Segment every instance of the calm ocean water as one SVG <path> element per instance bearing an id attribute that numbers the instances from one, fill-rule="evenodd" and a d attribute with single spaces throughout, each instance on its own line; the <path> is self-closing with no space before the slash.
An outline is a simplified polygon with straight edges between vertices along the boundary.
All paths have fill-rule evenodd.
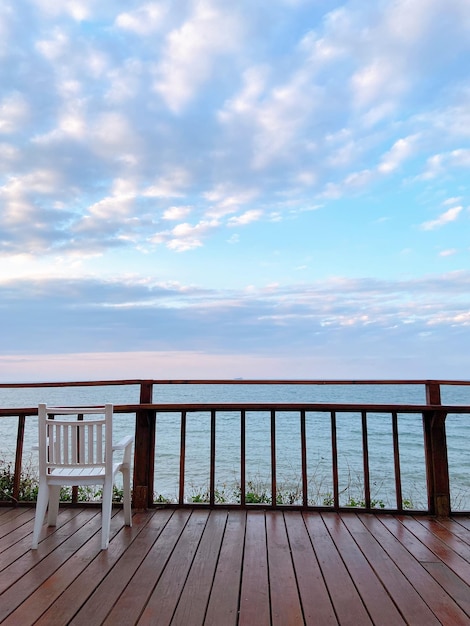
<path id="1" fill-rule="evenodd" d="M 308 402 L 425 403 L 424 387 L 415 385 L 318 385 L 167 385 L 154 388 L 154 402 Z M 0 390 L 0 407 L 35 407 L 40 401 L 52 405 L 81 405 L 111 402 L 115 404 L 138 403 L 139 386 L 108 386 L 100 388 L 92 387 Z M 332 493 L 332 475 L 330 420 L 329 414 L 309 412 L 306 420 L 309 487 L 309 500 L 314 504 L 326 504 Z M 395 506 L 392 431 L 390 415 L 370 414 L 368 418 L 368 438 L 372 499 L 387 506 Z M 400 452 L 403 496 L 415 508 L 425 508 L 426 499 L 424 458 L 421 415 L 399 415 Z M 343 504 L 361 500 L 363 483 L 361 414 L 348 413 L 337 415 L 338 450 L 341 500 Z M 216 441 L 216 479 L 219 496 L 226 501 L 235 501 L 240 478 L 240 421 L 237 413 L 221 412 L 217 414 Z M 451 477 L 452 506 L 454 510 L 470 510 L 470 416 L 450 414 L 447 419 L 448 452 Z M 277 414 L 276 428 L 278 485 L 286 501 L 293 501 L 300 496 L 301 459 L 300 454 L 300 422 L 298 414 L 286 412 Z M 186 452 L 186 499 L 203 497 L 208 487 L 210 443 L 210 414 L 205 413 L 188 413 Z M 178 414 L 164 414 L 157 415 L 157 442 L 155 468 L 155 493 L 169 499 L 175 499 L 178 488 L 180 427 Z M 270 413 L 247 413 L 246 433 L 247 491 L 258 493 L 270 489 Z M 17 419 L 4 417 L 0 422 L 0 454 L 3 459 L 12 459 L 16 439 Z M 446 404 L 470 404 L 470 387 L 442 386 L 442 402 Z M 37 420 L 28 417 L 25 438 L 25 463 L 36 464 L 35 455 L 29 451 L 37 439 Z M 135 415 L 116 415 L 114 423 L 115 439 L 134 431 Z"/>

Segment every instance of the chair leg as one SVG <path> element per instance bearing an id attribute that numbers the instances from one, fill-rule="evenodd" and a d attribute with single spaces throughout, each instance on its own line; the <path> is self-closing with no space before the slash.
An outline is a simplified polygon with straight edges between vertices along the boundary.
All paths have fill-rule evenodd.
<path id="1" fill-rule="evenodd" d="M 123 505 L 125 524 L 127 526 L 132 526 L 131 496 L 130 487 L 130 470 L 128 467 L 121 470 L 123 478 Z"/>
<path id="2" fill-rule="evenodd" d="M 107 549 L 109 542 L 110 527 L 112 507 L 113 482 L 109 480 L 104 482 L 103 489 L 102 512 L 101 546 L 101 549 Z"/>
<path id="3" fill-rule="evenodd" d="M 38 545 L 39 537 L 44 521 L 49 498 L 49 489 L 47 483 L 43 482 L 40 482 L 38 492 L 38 496 L 36 506 L 35 522 L 34 523 L 32 543 L 32 549 L 37 549 Z"/>
<path id="4" fill-rule="evenodd" d="M 59 507 L 60 491 L 60 486 L 54 486 L 49 486 L 49 495 L 48 518 L 48 526 L 56 526 Z"/>

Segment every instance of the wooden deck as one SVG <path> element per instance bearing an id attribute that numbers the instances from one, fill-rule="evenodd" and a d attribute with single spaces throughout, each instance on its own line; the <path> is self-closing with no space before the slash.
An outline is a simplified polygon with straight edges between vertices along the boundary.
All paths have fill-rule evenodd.
<path id="1" fill-rule="evenodd" d="M 334 513 L 189 509 L 158 509 L 134 514 L 134 527 L 124 529 L 122 511 L 116 511 L 112 523 L 112 538 L 108 551 L 100 551 L 100 509 L 87 508 L 61 509 L 58 528 L 44 530 L 38 551 L 29 550 L 34 514 L 34 508 L 0 508 L 0 623 L 7 625 L 99 625 L 166 624 L 231 626 L 237 624 L 250 626 L 311 624 L 396 625 L 470 624 L 470 517 L 458 517 L 438 521 L 428 517 L 361 514 L 356 512 Z"/>

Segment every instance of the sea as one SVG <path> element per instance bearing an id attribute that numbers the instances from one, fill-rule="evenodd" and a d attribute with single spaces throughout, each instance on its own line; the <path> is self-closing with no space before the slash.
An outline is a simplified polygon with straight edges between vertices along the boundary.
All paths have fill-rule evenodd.
<path id="1" fill-rule="evenodd" d="M 412 384 L 388 385 L 355 384 L 351 385 L 325 384 L 298 385 L 288 384 L 188 384 L 154 385 L 154 403 L 313 402 L 322 403 L 425 404 L 425 385 Z M 116 386 L 106 385 L 101 387 L 42 388 L 0 389 L 0 408 L 33 407 L 42 402 L 51 405 L 96 405 L 111 402 L 117 405 L 139 403 L 139 385 Z M 331 504 L 333 491 L 332 470 L 332 448 L 330 414 L 311 410 L 306 415 L 308 493 L 309 504 L 320 506 Z M 371 497 L 374 507 L 396 508 L 391 414 L 368 413 L 367 421 Z M 398 415 L 400 461 L 403 502 L 408 509 L 427 509 L 422 418 L 418 413 Z M 362 506 L 364 498 L 361 413 L 337 413 L 337 438 L 340 500 L 341 505 Z M 276 413 L 276 470 L 278 503 L 295 504 L 301 501 L 301 472 L 300 419 L 297 411 Z M 253 502 L 269 501 L 271 495 L 271 431 L 270 412 L 246 412 L 246 493 Z M 238 502 L 240 494 L 240 416 L 237 412 L 219 411 L 216 420 L 216 498 L 219 503 Z M 188 413 L 186 430 L 185 501 L 204 502 L 208 497 L 210 446 L 210 411 Z M 179 481 L 180 417 L 178 413 L 157 413 L 154 493 L 157 501 L 176 501 Z M 470 415 L 449 413 L 446 422 L 452 505 L 454 511 L 470 511 Z M 18 418 L 0 418 L 0 463 L 8 463 L 14 458 Z M 37 465 L 37 453 L 32 449 L 37 440 L 37 418 L 26 419 L 23 466 L 34 472 Z M 470 385 L 441 385 L 441 401 L 448 405 L 470 405 Z M 135 431 L 135 415 L 115 414 L 114 419 L 114 440 Z"/>

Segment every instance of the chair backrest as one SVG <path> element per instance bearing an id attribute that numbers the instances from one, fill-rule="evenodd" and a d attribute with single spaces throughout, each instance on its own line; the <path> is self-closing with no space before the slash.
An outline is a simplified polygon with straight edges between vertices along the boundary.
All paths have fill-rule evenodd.
<path id="1" fill-rule="evenodd" d="M 49 475 L 53 468 L 102 468 L 108 473 L 112 473 L 112 427 L 113 405 L 109 404 L 99 407 L 49 407 L 44 404 L 39 404 L 38 409 L 39 441 L 39 469 L 40 475 Z"/>

